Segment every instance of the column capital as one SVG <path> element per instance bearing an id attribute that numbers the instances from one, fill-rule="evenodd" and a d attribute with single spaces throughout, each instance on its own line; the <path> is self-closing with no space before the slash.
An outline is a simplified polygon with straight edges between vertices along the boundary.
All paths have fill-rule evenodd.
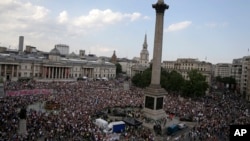
<path id="1" fill-rule="evenodd" d="M 160 2 L 158 1 L 157 3 L 152 5 L 152 6 L 156 11 L 156 13 L 160 13 L 164 14 L 165 10 L 169 8 L 169 5 L 165 4 L 164 2 Z"/>

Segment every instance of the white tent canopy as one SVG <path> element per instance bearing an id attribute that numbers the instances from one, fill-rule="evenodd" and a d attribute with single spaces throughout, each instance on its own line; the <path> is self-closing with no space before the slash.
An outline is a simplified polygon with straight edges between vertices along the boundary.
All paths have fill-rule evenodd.
<path id="1" fill-rule="evenodd" d="M 102 77 L 102 80 L 106 80 L 107 82 L 108 78 L 106 77 Z"/>

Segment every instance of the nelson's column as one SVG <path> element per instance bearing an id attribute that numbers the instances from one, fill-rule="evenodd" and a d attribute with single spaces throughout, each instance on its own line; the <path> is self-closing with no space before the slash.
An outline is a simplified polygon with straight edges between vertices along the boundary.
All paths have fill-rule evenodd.
<path id="1" fill-rule="evenodd" d="M 157 3 L 152 5 L 152 6 L 156 11 L 155 35 L 154 40 L 154 45 L 153 60 L 152 69 L 151 82 L 150 86 L 145 89 L 144 102 L 144 109 L 143 109 L 145 116 L 151 119 L 157 120 L 166 117 L 166 113 L 163 109 L 164 96 L 168 93 L 162 88 L 161 87 L 160 83 L 161 71 L 161 67 L 162 51 L 163 31 L 164 15 L 164 11 L 170 7 L 164 3 L 164 0 L 158 0 Z"/>

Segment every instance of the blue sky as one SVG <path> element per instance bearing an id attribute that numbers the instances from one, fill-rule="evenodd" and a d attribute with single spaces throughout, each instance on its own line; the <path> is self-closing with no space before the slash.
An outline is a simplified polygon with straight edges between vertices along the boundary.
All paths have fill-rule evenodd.
<path id="1" fill-rule="evenodd" d="M 145 34 L 147 34 L 148 40 L 148 49 L 152 59 L 155 24 L 155 11 L 151 6 L 158 0 L 0 0 L 0 46 L 5 46 L 13 49 L 18 47 L 18 36 L 25 36 L 25 45 L 30 45 L 35 46 L 40 50 L 49 51 L 53 48 L 55 44 L 66 44 L 70 46 L 70 52 L 77 52 L 81 49 L 99 56 L 111 56 L 115 50 L 118 57 L 126 57 L 130 59 L 134 57 L 138 57 L 141 51 Z M 250 48 L 250 1 L 220 0 L 164 0 L 169 5 L 169 9 L 165 11 L 164 24 L 164 30 L 162 60 L 175 60 L 178 58 L 196 58 L 202 61 L 207 61 L 213 63 L 231 63 L 234 58 L 240 58 L 249 54 L 247 49 Z"/>

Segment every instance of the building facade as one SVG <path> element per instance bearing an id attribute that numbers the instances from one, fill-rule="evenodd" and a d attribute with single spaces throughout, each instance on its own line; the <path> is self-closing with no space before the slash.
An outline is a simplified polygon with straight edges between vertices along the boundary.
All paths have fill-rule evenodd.
<path id="1" fill-rule="evenodd" d="M 249 72 L 248 72 L 249 70 L 248 69 L 250 61 L 250 56 L 244 56 L 242 59 L 242 71 L 241 75 L 240 88 L 240 93 L 245 97 L 247 96 L 245 95 L 249 92 L 247 92 L 248 78 Z"/>
<path id="2" fill-rule="evenodd" d="M 226 77 L 230 77 L 231 76 L 231 72 L 232 64 L 226 63 L 219 63 L 215 65 L 215 71 L 214 76 L 217 77 L 218 77 L 218 76 L 222 78 Z"/>
<path id="3" fill-rule="evenodd" d="M 250 101 L 250 81 L 249 83 L 250 77 L 250 61 L 248 61 L 248 63 L 247 68 L 244 69 L 247 69 L 247 81 L 246 88 L 246 92 L 243 92 L 243 98 L 244 96 L 246 100 L 249 101 Z"/>
<path id="4" fill-rule="evenodd" d="M 137 61 L 124 58 L 119 59 L 118 61 L 122 68 L 122 72 L 124 72 L 128 75 L 126 76 L 132 77 L 133 76 L 132 71 L 132 66 L 134 66 L 137 62 Z"/>
<path id="5" fill-rule="evenodd" d="M 240 90 L 241 77 L 242 71 L 242 58 L 238 58 L 240 59 L 233 59 L 232 63 L 231 72 L 231 76 L 235 79 L 236 83 L 236 88 L 239 92 Z"/>
<path id="6" fill-rule="evenodd" d="M 148 49 L 147 39 L 147 35 L 145 35 L 143 45 L 142 44 L 142 49 L 140 53 L 140 57 L 135 57 L 131 60 L 132 59 L 123 58 L 118 60 L 119 64 L 121 64 L 122 68 L 122 71 L 126 73 L 128 75 L 126 76 L 132 77 L 137 73 L 141 73 L 150 66 L 149 57 L 149 53 L 147 47 Z"/>
<path id="7" fill-rule="evenodd" d="M 19 55 L 17 54 L 12 54 L 0 53 L 0 77 L 2 77 L 4 81 L 9 80 L 15 81 L 22 77 L 27 77 L 32 78 L 36 80 L 60 80 L 71 79 L 75 80 L 79 77 L 87 76 L 88 78 L 93 79 L 105 77 L 109 79 L 112 79 L 116 77 L 116 67 L 113 63 L 107 62 L 100 60 L 83 60 L 79 58 L 62 57 L 58 49 L 54 48 L 48 53 L 47 57 L 44 53 L 36 54 L 32 53 L 32 55 L 28 54 Z"/>
<path id="8" fill-rule="evenodd" d="M 212 73 L 212 64 L 207 62 L 201 61 L 197 60 L 199 59 L 184 58 L 180 58 L 182 59 L 178 59 L 175 61 L 163 61 L 162 66 L 163 68 L 169 72 L 173 71 L 174 70 L 178 72 L 182 75 L 184 79 L 189 79 L 188 76 L 188 72 L 192 70 L 197 70 L 206 77 L 206 81 L 207 81 L 209 85 L 211 85 Z"/>

